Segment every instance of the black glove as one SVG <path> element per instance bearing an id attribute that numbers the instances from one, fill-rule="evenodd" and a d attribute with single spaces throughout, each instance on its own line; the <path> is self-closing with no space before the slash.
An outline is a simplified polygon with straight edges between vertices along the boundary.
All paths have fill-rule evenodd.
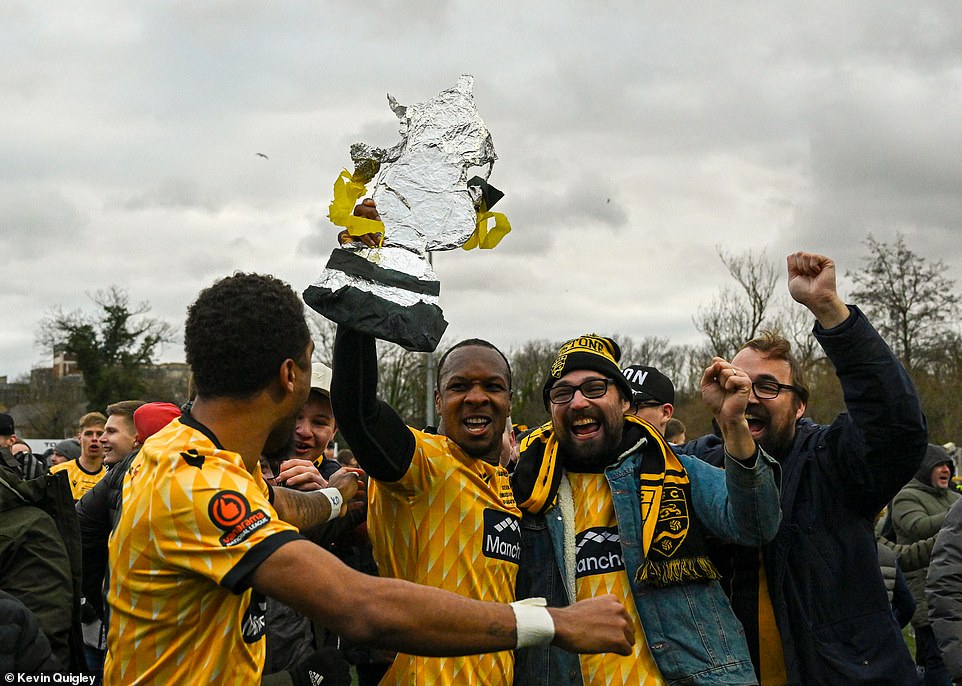
<path id="1" fill-rule="evenodd" d="M 96 610 L 91 603 L 87 602 L 86 598 L 82 598 L 81 603 L 81 622 L 84 624 L 88 624 L 99 618 Z"/>
<path id="2" fill-rule="evenodd" d="M 329 647 L 320 649 L 288 671 L 290 675 L 294 686 L 316 686 L 321 683 L 325 686 L 351 686 L 352 681 L 350 671 L 350 665 L 336 648 Z"/>

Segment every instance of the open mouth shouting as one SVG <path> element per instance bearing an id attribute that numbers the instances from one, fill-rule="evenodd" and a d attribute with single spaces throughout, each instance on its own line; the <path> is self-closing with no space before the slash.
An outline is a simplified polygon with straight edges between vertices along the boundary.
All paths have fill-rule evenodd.
<path id="1" fill-rule="evenodd" d="M 746 418 L 751 435 L 753 439 L 757 440 L 767 427 L 768 423 L 767 419 L 755 414 L 746 414 Z"/>
<path id="2" fill-rule="evenodd" d="M 469 457 L 482 459 L 494 463 L 500 455 L 502 437 L 504 424 L 499 421 L 498 414 L 477 414 L 475 409 L 471 414 L 460 415 L 456 420 L 446 425 L 447 436 L 462 448 Z"/>
<path id="3" fill-rule="evenodd" d="M 596 418 L 585 416 L 580 416 L 573 419 L 570 423 L 570 429 L 571 433 L 575 438 L 583 440 L 589 440 L 595 438 L 600 432 L 602 428 L 601 422 Z"/>
<path id="4" fill-rule="evenodd" d="M 552 419 L 558 429 L 559 446 L 569 467 L 577 471 L 602 464 L 610 463 L 617 455 L 617 448 L 623 434 L 622 427 L 624 416 L 621 406 L 612 405 L 607 412 L 604 408 L 584 408 Z"/>
<path id="5" fill-rule="evenodd" d="M 485 434 L 488 428 L 492 423 L 491 418 L 487 416 L 475 415 L 465 417 L 462 423 L 467 433 L 473 436 L 479 436 Z"/>

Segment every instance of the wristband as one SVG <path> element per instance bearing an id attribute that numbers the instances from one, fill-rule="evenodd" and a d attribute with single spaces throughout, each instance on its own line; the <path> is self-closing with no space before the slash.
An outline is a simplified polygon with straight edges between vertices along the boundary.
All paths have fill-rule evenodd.
<path id="1" fill-rule="evenodd" d="M 328 521 L 331 521 L 338 518 L 340 514 L 344 500 L 343 496 L 337 488 L 324 488 L 319 491 L 330 501 L 331 511 Z"/>
<path id="2" fill-rule="evenodd" d="M 546 599 L 539 597 L 535 597 L 509 603 L 515 613 L 517 640 L 516 649 L 550 643 L 553 639 L 555 634 L 555 628 L 553 620 L 546 607 Z"/>

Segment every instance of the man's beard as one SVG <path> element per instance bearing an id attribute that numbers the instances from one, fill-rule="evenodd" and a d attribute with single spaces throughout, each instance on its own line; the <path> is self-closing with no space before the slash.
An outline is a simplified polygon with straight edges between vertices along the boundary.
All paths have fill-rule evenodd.
<path id="1" fill-rule="evenodd" d="M 619 421 L 612 425 L 605 423 L 603 436 L 598 440 L 588 443 L 574 439 L 568 431 L 556 432 L 559 445 L 559 452 L 564 465 L 569 470 L 575 472 L 596 472 L 613 463 L 617 457 L 617 451 L 622 439 L 623 431 L 623 421 L 619 417 Z"/>
<path id="2" fill-rule="evenodd" d="M 788 455 L 792 448 L 795 437 L 795 426 L 794 422 L 787 423 L 779 428 L 774 427 L 769 416 L 765 432 L 758 442 L 759 445 L 764 451 L 777 460 L 782 460 Z"/>

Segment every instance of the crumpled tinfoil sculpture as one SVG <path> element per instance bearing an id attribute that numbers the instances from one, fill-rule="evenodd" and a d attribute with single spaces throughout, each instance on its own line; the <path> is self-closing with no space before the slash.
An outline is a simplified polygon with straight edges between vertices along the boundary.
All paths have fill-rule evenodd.
<path id="1" fill-rule="evenodd" d="M 357 240 L 336 247 L 319 279 L 304 291 L 304 300 L 312 308 L 329 319 L 414 351 L 430 352 L 436 348 L 447 325 L 438 302 L 441 284 L 426 256 L 427 251 L 494 247 L 511 228 L 504 215 L 488 211 L 503 194 L 486 183 L 496 157 L 491 137 L 475 106 L 472 90 L 473 76 L 461 75 L 455 88 L 447 89 L 426 102 L 404 107 L 388 94 L 389 103 L 400 121 L 401 142 L 387 150 L 356 142 L 351 149 L 355 172 L 343 171 L 336 183 L 328 217 L 352 236 L 382 232 L 381 246 L 372 249 Z M 372 195 L 382 222 L 352 216 L 352 209 L 376 174 L 378 178 Z M 485 177 L 467 178 L 471 167 L 486 167 Z"/>

